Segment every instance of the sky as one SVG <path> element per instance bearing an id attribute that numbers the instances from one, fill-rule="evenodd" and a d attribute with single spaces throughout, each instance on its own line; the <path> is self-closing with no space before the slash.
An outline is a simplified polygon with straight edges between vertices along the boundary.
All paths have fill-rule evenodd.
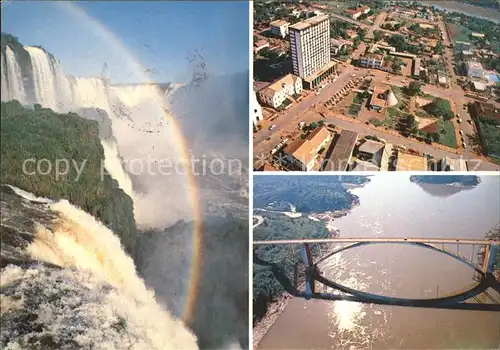
<path id="1" fill-rule="evenodd" d="M 17 37 L 25 45 L 42 46 L 54 55 L 61 63 L 66 73 L 78 76 L 101 76 L 104 70 L 113 83 L 129 83 L 145 81 L 145 71 L 152 80 L 159 82 L 188 81 L 201 61 L 205 62 L 208 73 L 216 76 L 247 71 L 249 64 L 249 4 L 245 1 L 113 1 L 34 2 L 13 1 L 2 4 L 1 30 Z M 204 58 L 190 62 L 196 51 Z"/>

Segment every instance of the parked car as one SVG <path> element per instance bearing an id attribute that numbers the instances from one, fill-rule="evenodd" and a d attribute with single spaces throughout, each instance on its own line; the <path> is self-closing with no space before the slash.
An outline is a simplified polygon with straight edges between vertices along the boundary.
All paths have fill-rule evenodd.
<path id="1" fill-rule="evenodd" d="M 274 124 L 270 126 L 269 129 L 269 130 L 273 130 L 276 126 L 276 124 Z"/>
<path id="2" fill-rule="evenodd" d="M 463 140 L 462 145 L 464 149 L 465 147 L 466 149 L 467 145 Z"/>
<path id="3" fill-rule="evenodd" d="M 461 130 L 459 131 L 460 135 L 464 135 L 464 134 L 463 130 Z"/>
<path id="4" fill-rule="evenodd" d="M 471 119 L 470 118 L 467 122 L 471 125 L 473 124 Z"/>

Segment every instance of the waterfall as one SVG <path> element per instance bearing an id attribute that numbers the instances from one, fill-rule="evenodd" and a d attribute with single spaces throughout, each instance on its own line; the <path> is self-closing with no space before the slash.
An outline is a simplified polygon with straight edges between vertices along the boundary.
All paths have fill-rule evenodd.
<path id="1" fill-rule="evenodd" d="M 33 72 L 34 90 L 36 101 L 44 107 L 50 108 L 57 111 L 57 93 L 56 95 L 54 76 L 51 66 L 50 58 L 46 52 L 39 48 L 35 47 L 25 46 L 24 48 L 30 55 Z"/>
<path id="2" fill-rule="evenodd" d="M 20 101 L 21 103 L 25 101 L 26 96 L 23 84 L 23 80 L 20 68 L 15 56 L 14 52 L 7 46 L 6 48 L 5 57 L 7 69 L 7 84 L 9 92 L 8 95 L 10 99 L 14 99 Z M 2 75 L 2 84 L 3 86 L 5 77 L 6 76 Z"/>
<path id="3" fill-rule="evenodd" d="M 9 95 L 9 93 L 7 85 L 7 81 L 5 73 L 6 67 L 5 59 L 5 55 L 2 53 L 0 57 L 1 61 L 0 69 L 1 77 L 1 96 L 2 100 L 10 100 Z"/>
<path id="4" fill-rule="evenodd" d="M 188 166 L 187 159 L 179 159 L 179 143 L 175 136 L 179 132 L 173 124 L 165 120 L 166 94 L 155 84 L 135 84 L 111 86 L 105 80 L 98 77 L 77 77 L 66 74 L 57 60 L 44 50 L 36 47 L 24 46 L 25 53 L 31 62 L 28 67 L 21 66 L 21 77 L 33 83 L 32 99 L 19 102 L 26 104 L 38 103 L 44 108 L 49 108 L 59 113 L 75 112 L 85 119 L 91 119 L 80 113 L 81 109 L 100 109 L 106 112 L 110 120 L 111 138 L 100 136 L 104 151 L 104 167 L 111 177 L 117 181 L 121 189 L 133 198 L 134 204 L 134 212 L 136 220 L 139 225 L 162 227 L 182 219 L 187 220 L 192 219 L 191 205 L 186 194 L 188 187 L 184 174 Z M 12 59 L 7 60 L 3 77 L 7 83 L 7 96 L 11 99 L 14 93 L 12 89 L 11 77 L 19 77 L 19 63 L 12 54 Z M 134 194 L 130 174 L 135 174 L 134 185 L 141 194 Z M 164 163 L 173 164 L 165 170 L 161 167 Z M 18 58 L 22 56 L 11 47 L 7 52 L 14 50 Z"/>
<path id="5" fill-rule="evenodd" d="M 0 335 L 0 348 L 9 349 L 34 348 L 52 348 L 44 344 L 44 339 L 56 339 L 61 348 L 128 349 L 197 349 L 196 338 L 182 323 L 157 302 L 155 295 L 138 275 L 133 261 L 124 251 L 117 236 L 94 217 L 64 200 L 57 202 L 36 196 L 9 185 L 14 194 L 2 185 L 0 198 L 2 209 L 2 228 L 9 227 L 3 238 L 8 237 L 3 243 L 0 252 L 0 258 L 17 257 L 10 261 L 39 262 L 43 264 L 10 264 L 0 269 L 0 299 L 2 322 L 2 331 Z M 27 221 L 33 222 L 31 228 L 22 225 Z"/>

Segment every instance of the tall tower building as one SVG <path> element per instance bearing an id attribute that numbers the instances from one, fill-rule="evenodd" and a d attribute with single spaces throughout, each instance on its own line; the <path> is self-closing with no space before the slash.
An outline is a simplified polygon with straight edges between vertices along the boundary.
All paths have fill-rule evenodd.
<path id="1" fill-rule="evenodd" d="M 330 45 L 330 24 L 328 15 L 319 15 L 295 24 L 289 27 L 289 33 L 293 65 L 293 73 L 299 76 L 303 79 L 305 87 L 312 89 L 317 86 L 327 76 L 333 72 L 334 64 L 331 60 Z"/>

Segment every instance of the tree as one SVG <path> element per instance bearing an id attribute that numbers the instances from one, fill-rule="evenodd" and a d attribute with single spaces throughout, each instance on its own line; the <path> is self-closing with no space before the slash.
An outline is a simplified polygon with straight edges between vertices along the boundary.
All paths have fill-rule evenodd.
<path id="1" fill-rule="evenodd" d="M 415 96 L 421 95 L 422 93 L 421 88 L 421 84 L 418 82 L 412 81 L 409 85 L 408 87 L 408 91 L 410 95 Z"/>
<path id="2" fill-rule="evenodd" d="M 431 139 L 435 142 L 439 142 L 440 138 L 440 137 L 439 133 L 434 133 L 430 134 Z"/>
<path id="3" fill-rule="evenodd" d="M 449 101 L 444 99 L 438 98 L 423 108 L 429 113 L 437 117 L 442 117 L 446 120 L 453 118 L 453 113 L 451 110 L 451 106 Z"/>
<path id="4" fill-rule="evenodd" d="M 440 41 L 436 44 L 435 48 L 435 52 L 439 54 L 443 54 L 445 49 L 444 44 L 443 46 L 442 41 Z"/>
<path id="5" fill-rule="evenodd" d="M 406 123 L 407 131 L 412 134 L 416 134 L 418 131 L 418 124 L 414 115 L 410 114 L 406 116 Z"/>
<path id="6" fill-rule="evenodd" d="M 379 39 L 380 41 L 383 35 L 381 31 L 375 31 L 374 34 L 374 38 L 375 42 L 379 41 Z"/>
<path id="7" fill-rule="evenodd" d="M 394 60 L 394 62 L 393 62 L 391 67 L 393 71 L 393 72 L 398 73 L 400 73 L 402 69 L 401 68 L 401 62 L 397 61 L 399 60 Z"/>

